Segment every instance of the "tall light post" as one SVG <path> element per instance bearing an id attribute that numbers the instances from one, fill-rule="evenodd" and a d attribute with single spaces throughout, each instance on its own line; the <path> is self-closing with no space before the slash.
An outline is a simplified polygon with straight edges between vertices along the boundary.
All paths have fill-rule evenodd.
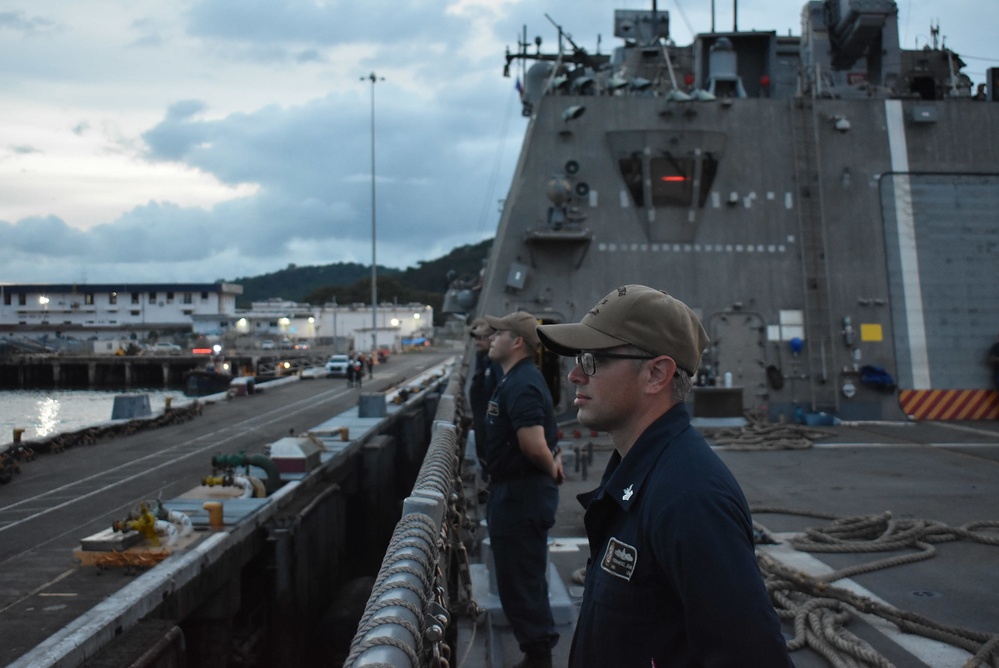
<path id="1" fill-rule="evenodd" d="M 384 82 L 384 77 L 379 77 L 373 72 L 366 77 L 362 77 L 361 81 L 368 79 L 371 83 L 371 220 L 372 242 L 371 289 L 372 315 L 372 342 L 371 351 L 373 355 L 377 349 L 377 282 L 376 253 L 376 224 L 375 141 L 375 83 L 380 80 Z"/>

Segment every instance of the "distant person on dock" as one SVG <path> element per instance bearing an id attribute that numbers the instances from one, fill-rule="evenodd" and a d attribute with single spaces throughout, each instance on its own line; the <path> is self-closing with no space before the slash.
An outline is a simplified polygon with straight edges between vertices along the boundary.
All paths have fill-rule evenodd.
<path id="1" fill-rule="evenodd" d="M 354 372 L 354 379 L 357 387 L 359 388 L 362 386 L 362 382 L 364 378 L 364 364 L 362 356 L 359 352 L 351 362 Z"/>
<path id="2" fill-rule="evenodd" d="M 368 374 L 369 379 L 373 378 L 373 371 L 374 361 L 372 353 L 368 353 L 364 360 L 365 364 Z"/>
<path id="3" fill-rule="evenodd" d="M 776 613 L 765 588 L 755 558 L 751 517 L 743 493 L 731 473 L 692 425 L 684 403 L 709 337 L 693 312 L 685 304 L 663 292 L 642 285 L 628 285 L 612 291 L 575 324 L 542 325 L 537 329 L 544 346 L 562 356 L 575 356 L 576 363 L 567 377 L 576 387 L 575 405 L 581 425 L 609 433 L 615 448 L 597 490 L 578 497 L 584 508 L 590 554 L 582 603 L 570 653 L 569 666 L 792 666 Z"/>
<path id="4" fill-rule="evenodd" d="M 987 362 L 991 365 L 992 371 L 992 377 L 994 389 L 999 393 L 999 339 L 988 349 Z"/>
<path id="5" fill-rule="evenodd" d="M 527 312 L 516 312 L 501 318 L 485 316 L 487 325 L 493 328 L 488 356 L 501 367 L 503 374 L 486 408 L 485 435 L 478 453 L 483 460 L 490 487 L 487 509 L 488 528 L 500 601 L 524 656 L 518 668 L 550 668 L 552 661 L 551 651 L 559 639 L 549 602 L 546 576 L 548 530 L 554 525 L 558 502 L 558 485 L 564 480 L 553 401 L 544 378 L 534 363 L 539 344 L 536 318 Z"/>
<path id="6" fill-rule="evenodd" d="M 469 404 L 472 412 L 473 428 L 478 449 L 480 453 L 485 441 L 485 418 L 487 406 L 499 380 L 502 376 L 502 370 L 499 364 L 490 359 L 489 352 L 491 336 L 495 331 L 481 318 L 477 318 L 471 322 L 470 333 L 474 343 L 475 355 L 473 371 L 469 388 Z"/>

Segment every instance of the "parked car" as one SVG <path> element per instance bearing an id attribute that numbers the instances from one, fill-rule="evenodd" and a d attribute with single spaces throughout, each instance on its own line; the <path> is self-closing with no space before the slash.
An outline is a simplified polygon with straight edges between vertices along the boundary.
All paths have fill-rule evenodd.
<path id="1" fill-rule="evenodd" d="M 183 350 L 179 345 L 168 342 L 156 342 L 151 349 L 155 353 L 159 353 L 174 354 L 179 353 Z"/>
<path id="2" fill-rule="evenodd" d="M 383 347 L 378 350 L 377 355 L 378 360 L 379 364 L 383 364 L 387 362 L 389 357 L 389 349 Z"/>
<path id="3" fill-rule="evenodd" d="M 346 377 L 349 360 L 348 356 L 344 354 L 333 354 L 326 363 L 326 368 L 327 376 L 331 376 Z"/>
<path id="4" fill-rule="evenodd" d="M 280 343 L 280 347 L 285 350 L 292 349 L 292 341 L 288 338 L 283 338 Z"/>
<path id="5" fill-rule="evenodd" d="M 275 341 L 268 339 L 262 341 L 261 346 L 261 350 L 274 350 L 276 347 Z"/>

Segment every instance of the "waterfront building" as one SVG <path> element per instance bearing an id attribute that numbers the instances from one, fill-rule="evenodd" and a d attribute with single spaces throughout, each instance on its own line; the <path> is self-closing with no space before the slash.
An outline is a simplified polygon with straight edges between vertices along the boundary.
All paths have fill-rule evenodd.
<path id="1" fill-rule="evenodd" d="M 237 296 L 242 294 L 242 286 L 229 283 L 113 283 L 91 284 L 0 284 L 0 332 L 10 332 L 31 337 L 68 335 L 79 338 L 123 338 L 122 333 L 144 336 L 152 332 L 187 333 L 194 331 L 194 321 L 215 322 L 217 327 L 224 327 L 235 313 Z"/>
<path id="2" fill-rule="evenodd" d="M 335 346 L 336 350 L 367 350 L 371 347 L 372 313 L 371 305 L 362 303 L 340 304 L 333 302 L 317 306 L 274 298 L 269 300 L 253 302 L 250 309 L 237 311 L 235 329 L 237 335 L 295 343 L 304 342 L 313 345 Z M 397 352 L 409 346 L 420 345 L 433 337 L 433 306 L 417 303 L 399 304 L 382 302 L 376 310 L 376 345 Z"/>
<path id="3" fill-rule="evenodd" d="M 259 347 L 264 340 L 272 340 L 278 347 L 299 344 L 333 346 L 338 350 L 370 350 L 372 338 L 372 306 L 363 303 L 314 306 L 277 298 L 253 302 L 250 309 L 236 309 L 236 299 L 244 290 L 238 283 L 210 283 L 0 284 L 0 335 L 42 343 L 47 348 L 68 349 L 63 343 L 82 340 L 115 341 L 173 340 L 182 344 L 187 337 L 205 337 L 225 341 L 240 348 Z M 377 308 L 376 346 L 398 351 L 433 338 L 433 308 L 425 304 L 382 303 Z M 94 352 L 88 342 L 86 352 Z"/>

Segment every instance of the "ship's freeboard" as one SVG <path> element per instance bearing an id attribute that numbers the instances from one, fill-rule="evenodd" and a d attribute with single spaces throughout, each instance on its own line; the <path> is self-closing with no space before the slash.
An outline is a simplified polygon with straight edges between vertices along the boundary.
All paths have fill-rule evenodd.
<path id="1" fill-rule="evenodd" d="M 627 283 L 651 284 L 684 300 L 699 313 L 713 340 L 697 376 L 697 385 L 721 384 L 727 374 L 742 391 L 744 409 L 762 409 L 774 419 L 824 411 L 844 419 L 978 419 L 999 417 L 999 406 L 984 357 L 999 330 L 999 296 L 993 286 L 999 271 L 999 96 L 995 90 L 973 90 L 958 53 L 936 45 L 913 51 L 899 48 L 896 4 L 891 0 L 815 0 L 803 6 L 801 37 L 781 36 L 771 31 L 705 33 L 685 47 L 671 43 L 667 11 L 616 10 L 613 33 L 625 41 L 612 55 L 588 54 L 560 31 L 558 54 L 542 54 L 524 42 L 507 57 L 507 69 L 521 70 L 523 113 L 531 119 L 479 289 L 452 289 L 446 309 L 481 314 L 528 310 L 546 322 L 575 322 L 609 289 Z M 547 358 L 541 362 L 564 411 L 572 405 L 563 362 Z"/>

